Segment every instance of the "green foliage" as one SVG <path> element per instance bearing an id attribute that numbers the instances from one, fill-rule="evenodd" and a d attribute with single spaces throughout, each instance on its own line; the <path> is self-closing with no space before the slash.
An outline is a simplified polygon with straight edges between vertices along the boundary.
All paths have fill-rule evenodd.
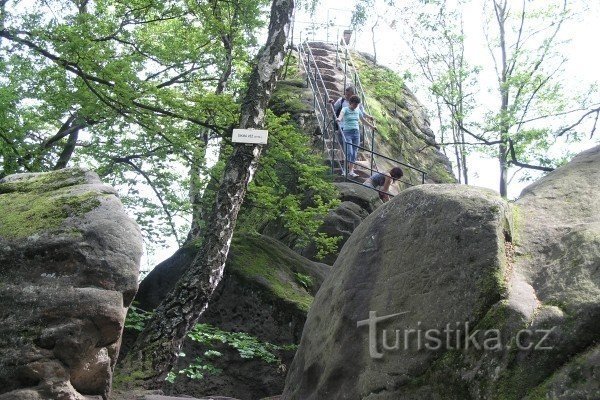
<path id="1" fill-rule="evenodd" d="M 124 326 L 128 329 L 132 329 L 141 332 L 144 328 L 147 321 L 152 317 L 152 313 L 141 309 L 135 306 L 136 302 L 129 307 Z"/>
<path id="2" fill-rule="evenodd" d="M 188 333 L 188 337 L 195 342 L 206 345 L 210 345 L 219 342 L 229 345 L 237 350 L 241 358 L 252 359 L 256 358 L 268 363 L 273 363 L 281 361 L 273 352 L 283 350 L 288 350 L 295 349 L 295 345 L 286 345 L 282 346 L 260 341 L 258 338 L 243 332 L 228 332 L 220 329 L 209 324 L 196 324 L 194 328 Z M 205 356 L 221 356 L 218 352 L 213 351 L 205 353 Z"/>
<path id="3" fill-rule="evenodd" d="M 316 233 L 328 211 L 338 205 L 337 192 L 330 180 L 320 154 L 314 154 L 309 142 L 310 138 L 291 123 L 288 115 L 276 116 L 269 111 L 267 117 L 267 128 L 269 132 L 269 142 L 265 149 L 255 178 L 251 184 L 238 223 L 242 230 L 253 231 L 270 221 L 280 221 L 284 227 L 298 238 L 297 245 L 302 247 L 314 239 L 322 253 L 334 250 L 335 240 Z"/>
<path id="4" fill-rule="evenodd" d="M 230 2 L 148 1 L 116 2 L 112 0 L 100 0 L 93 3 L 50 0 L 33 2 L 15 7 L 3 4 L 1 16 L 3 27 L 0 48 L 0 123 L 0 177 L 17 172 L 45 172 L 57 167 L 59 160 L 85 165 L 98 171 L 103 179 L 118 187 L 124 203 L 135 214 L 148 242 L 160 242 L 166 236 L 184 237 L 181 219 L 189 214 L 189 172 L 193 164 L 200 173 L 205 165 L 202 155 L 206 137 L 222 137 L 239 118 L 238 95 L 243 87 L 256 44 L 256 32 L 267 22 L 262 10 L 267 0 L 235 0 Z"/>
<path id="5" fill-rule="evenodd" d="M 204 346 L 211 347 L 218 343 L 225 344 L 232 347 L 237 350 L 241 358 L 248 359 L 258 359 L 270 364 L 277 363 L 282 363 L 280 359 L 275 353 L 281 351 L 294 350 L 298 347 L 295 345 L 276 345 L 266 342 L 261 341 L 256 337 L 243 332 L 228 332 L 220 329 L 209 324 L 196 324 L 192 330 L 187 335 L 190 339 Z M 171 371 L 166 378 L 167 382 L 174 383 L 179 373 L 193 379 L 203 379 L 206 374 L 215 375 L 220 374 L 222 370 L 214 366 L 210 360 L 220 357 L 223 354 L 213 349 L 204 352 L 203 357 L 197 357 L 185 368 L 178 371 Z M 185 357 L 185 354 L 181 353 L 179 357 Z"/>
<path id="6" fill-rule="evenodd" d="M 300 283 L 305 289 L 309 290 L 311 289 L 314 282 L 311 276 L 297 272 L 294 273 L 295 277 L 298 283 Z"/>
<path id="7" fill-rule="evenodd" d="M 193 362 L 189 364 L 186 368 L 178 371 L 179 374 L 183 374 L 191 379 L 203 379 L 205 375 L 216 375 L 221 374 L 222 370 L 209 363 L 204 357 L 196 357 Z M 165 380 L 171 383 L 175 383 L 176 375 L 172 370 Z M 204 354 L 206 358 L 214 358 L 215 354 L 222 355 L 215 351 L 208 351 Z"/>

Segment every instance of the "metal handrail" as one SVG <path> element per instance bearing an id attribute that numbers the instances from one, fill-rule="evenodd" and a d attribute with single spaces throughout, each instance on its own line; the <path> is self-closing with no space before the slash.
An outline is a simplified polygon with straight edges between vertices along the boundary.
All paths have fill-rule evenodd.
<path id="1" fill-rule="evenodd" d="M 365 110 L 369 114 L 371 114 L 368 104 L 366 100 L 366 94 L 361 81 L 360 76 L 357 71 L 355 65 L 356 65 L 348 46 L 345 41 L 337 39 L 338 42 L 342 44 L 344 50 L 345 60 L 345 75 L 350 77 L 351 79 L 354 78 L 354 84 L 357 94 L 361 97 L 361 101 Z M 369 141 L 370 143 L 371 151 L 372 154 L 374 152 L 374 130 L 371 129 L 371 136 Z M 371 154 L 371 169 L 375 165 L 376 169 L 376 165 L 374 161 L 373 155 Z M 350 72 L 348 75 L 347 66 L 351 67 L 350 68 Z M 365 139 L 365 143 L 367 142 L 366 138 L 369 136 L 364 135 Z M 347 63 L 349 59 L 350 63 Z"/>
<path id="2" fill-rule="evenodd" d="M 331 167 L 333 172 L 335 162 L 341 169 L 345 159 L 345 153 L 342 152 L 344 159 L 340 162 L 335 157 L 336 148 L 335 144 L 338 143 L 339 145 L 338 149 L 343 149 L 342 145 L 333 129 L 330 130 L 330 126 L 332 127 L 335 114 L 332 106 L 330 106 L 331 116 L 328 115 L 329 96 L 323 79 L 307 40 L 299 45 L 300 58 L 304 69 L 307 74 L 309 83 L 313 92 L 315 108 L 318 109 L 317 113 L 322 117 L 321 130 L 323 133 L 323 147 L 325 151 L 325 140 L 330 138 L 332 143 L 331 154 Z M 313 66 L 315 73 L 311 73 L 311 58 Z M 327 118 L 331 120 L 330 124 L 326 123 Z M 323 94 L 319 87 L 319 82 L 323 90 Z"/>
<path id="3" fill-rule="evenodd" d="M 390 161 L 394 163 L 405 167 L 416 172 L 421 175 L 421 184 L 425 184 L 425 177 L 428 173 L 418 168 L 402 162 L 391 158 L 377 152 L 373 152 L 373 154 L 383 159 Z M 356 145 L 351 142 L 345 141 L 345 145 L 348 147 L 350 146 L 355 147 L 359 150 L 363 150 L 369 152 L 371 151 L 366 148 L 359 145 Z M 412 186 L 416 185 L 415 184 L 401 180 L 402 182 Z M 352 164 L 358 165 L 362 168 L 366 168 L 362 165 L 355 162 Z M 375 169 L 369 168 L 371 172 L 375 171 L 376 172 L 380 172 Z"/>
<path id="4" fill-rule="evenodd" d="M 367 154 L 370 154 L 371 162 L 370 168 L 354 162 L 355 165 L 360 165 L 361 168 L 366 168 L 372 172 L 379 172 L 377 166 L 374 162 L 375 156 L 392 162 L 414 171 L 421 175 L 421 183 L 425 183 L 426 172 L 422 170 L 374 151 L 374 136 L 372 133 L 371 142 L 371 149 L 339 139 L 344 136 L 340 129 L 336 131 L 333 127 L 336 116 L 333 104 L 330 103 L 329 94 L 323 79 L 319 68 L 316 63 L 312 50 L 306 39 L 298 46 L 302 65 L 307 75 L 309 83 L 313 92 L 315 106 L 315 110 L 322 120 L 320 121 L 323 134 L 323 145 L 325 150 L 325 139 L 331 139 L 332 146 L 331 150 L 331 160 L 332 174 L 334 163 L 337 163 L 342 169 L 346 179 L 390 196 L 394 195 L 368 186 L 359 181 L 351 179 L 347 174 L 347 166 L 348 162 L 346 156 L 349 146 L 353 146 Z M 368 106 L 365 100 L 365 93 L 353 60 L 347 45 L 343 43 L 346 56 L 344 61 L 347 65 L 349 59 L 351 63 L 355 79 L 355 85 L 357 92 L 363 99 L 365 109 L 368 113 Z M 337 149 L 341 149 L 342 161 L 335 159 L 335 154 Z M 407 185 L 412 186 L 416 185 L 411 182 L 400 179 L 399 181 Z M 314 71 L 311 73 L 311 60 Z M 338 54 L 336 54 L 336 62 L 338 58 Z M 329 42 L 319 41 L 323 43 Z M 329 118 L 329 122 L 325 121 Z"/>

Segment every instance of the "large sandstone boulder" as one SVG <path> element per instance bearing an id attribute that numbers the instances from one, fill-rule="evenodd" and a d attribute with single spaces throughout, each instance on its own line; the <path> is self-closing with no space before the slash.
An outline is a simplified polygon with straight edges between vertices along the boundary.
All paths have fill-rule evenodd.
<path id="1" fill-rule="evenodd" d="M 68 169 L 50 173 L 12 175 L 0 181 L 0 399 L 81 399 L 86 395 L 106 398 L 110 389 L 112 372 L 117 357 L 126 311 L 136 292 L 142 241 L 138 227 L 125 213 L 114 189 L 101 183 L 96 174 L 78 169 Z"/>
<path id="2" fill-rule="evenodd" d="M 339 237 L 341 238 L 337 245 L 337 250 L 324 256 L 321 261 L 329 265 L 333 265 L 338 256 L 341 249 L 352 233 L 362 222 L 371 213 L 378 207 L 383 204 L 376 191 L 354 183 L 348 182 L 340 182 L 334 184 L 338 190 L 341 203 L 327 214 L 322 225 L 319 229 L 319 233 L 324 233 L 331 237 Z M 311 243 L 306 247 L 297 250 L 300 254 L 312 260 L 317 260 L 318 250 L 315 243 Z"/>
<path id="3" fill-rule="evenodd" d="M 335 273 L 326 280 L 317 295 L 308 317 L 300 345 L 286 382 L 285 399 L 316 399 L 327 398 L 344 399 L 381 398 L 398 399 L 404 383 L 422 375 L 437 357 L 438 353 L 418 351 L 412 342 L 407 351 L 391 351 L 377 358 L 382 349 L 369 349 L 369 326 L 357 326 L 357 322 L 368 319 L 371 311 L 380 316 L 409 312 L 379 324 L 376 330 L 409 327 L 443 328 L 447 321 L 467 321 L 481 317 L 490 306 L 500 299 L 502 288 L 498 276 L 506 264 L 504 241 L 508 231 L 508 206 L 491 191 L 454 185 L 423 185 L 405 191 L 370 215 L 354 232 L 347 242 L 334 266 Z"/>
<path id="4" fill-rule="evenodd" d="M 224 275 L 214 294 L 206 313 L 202 315 L 198 323 L 209 324 L 225 332 L 244 332 L 262 341 L 278 345 L 294 345 L 299 342 L 306 315 L 315 294 L 329 272 L 330 266 L 310 261 L 272 238 L 238 232 L 234 236 Z M 207 350 L 218 350 L 222 355 L 209 361 L 223 372 L 215 375 L 206 374 L 203 379 L 191 379 L 180 373 L 173 384 L 167 384 L 164 390 L 169 394 L 183 394 L 198 397 L 216 394 L 246 400 L 252 400 L 279 393 L 283 390 L 286 371 L 294 355 L 293 349 L 279 351 L 275 354 L 280 360 L 270 364 L 256 358 L 242 358 L 237 350 L 226 344 L 214 343 L 202 344 L 186 339 L 182 350 L 185 356 L 179 359 L 175 370 L 185 369 L 197 357 L 202 357 Z M 194 251 L 191 246 L 183 249 L 170 262 L 157 266 L 142 282 L 136 299 L 141 307 L 150 310 L 158 305 L 182 273 L 184 261 L 192 262 Z"/>
<path id="5" fill-rule="evenodd" d="M 516 206 L 510 207 L 491 191 L 455 185 L 429 185 L 408 189 L 372 214 L 350 237 L 334 266 L 336 273 L 328 278 L 317 295 L 307 319 L 300 346 L 287 378 L 283 399 L 538 399 L 600 399 L 598 343 L 600 330 L 600 146 L 578 156 L 569 164 L 555 171 L 525 190 Z"/>

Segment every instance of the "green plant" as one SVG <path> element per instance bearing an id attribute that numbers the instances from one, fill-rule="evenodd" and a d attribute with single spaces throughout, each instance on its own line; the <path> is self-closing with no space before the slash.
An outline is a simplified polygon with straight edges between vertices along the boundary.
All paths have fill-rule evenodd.
<path id="1" fill-rule="evenodd" d="M 267 115 L 267 128 L 269 132 L 269 142 L 264 151 L 259 168 L 248 189 L 248 194 L 241 211 L 238 223 L 238 229 L 250 232 L 258 232 L 257 227 L 262 227 L 269 222 L 276 221 L 297 238 L 296 246 L 303 247 L 314 241 L 321 256 L 337 250 L 336 239 L 330 238 L 325 234 L 317 232 L 328 212 L 340 204 L 337 190 L 330 180 L 327 169 L 320 154 L 314 154 L 311 145 L 311 138 L 296 125 L 288 114 L 278 116 L 268 110 Z"/>
<path id="2" fill-rule="evenodd" d="M 128 311 L 125 321 L 125 328 L 135 330 L 140 332 L 144 329 L 146 321 L 150 319 L 152 315 L 152 313 L 141 309 L 135 306 L 136 305 L 131 305 Z"/>
<path id="3" fill-rule="evenodd" d="M 208 324 L 197 324 L 188 334 L 189 338 L 199 343 L 210 345 L 216 342 L 220 342 L 229 345 L 237 350 L 241 358 L 251 359 L 257 358 L 268 363 L 273 363 L 280 360 L 273 352 L 284 349 L 283 347 L 266 342 L 262 342 L 256 337 L 243 332 L 227 332 Z"/>
<path id="4" fill-rule="evenodd" d="M 188 333 L 188 337 L 192 340 L 196 342 L 210 347 L 219 342 L 231 346 L 237 350 L 241 358 L 248 359 L 258 359 L 270 364 L 275 363 L 281 363 L 281 359 L 275 353 L 281 351 L 290 350 L 294 350 L 298 347 L 294 344 L 286 345 L 276 345 L 268 342 L 264 342 L 253 336 L 243 332 L 230 332 L 224 331 L 209 324 L 196 324 L 194 328 Z M 215 366 L 209 361 L 219 357 L 223 354 L 213 349 L 205 351 L 202 357 L 197 357 L 185 368 L 178 371 L 171 371 L 164 380 L 173 383 L 179 374 L 183 374 L 192 379 L 203 379 L 206 374 L 216 375 L 223 371 Z M 179 357 L 185 357 L 185 354 L 180 352 Z"/>
<path id="5" fill-rule="evenodd" d="M 296 279 L 299 284 L 303 286 L 307 290 L 311 288 L 313 284 L 313 280 L 311 276 L 297 272 L 294 273 Z"/>

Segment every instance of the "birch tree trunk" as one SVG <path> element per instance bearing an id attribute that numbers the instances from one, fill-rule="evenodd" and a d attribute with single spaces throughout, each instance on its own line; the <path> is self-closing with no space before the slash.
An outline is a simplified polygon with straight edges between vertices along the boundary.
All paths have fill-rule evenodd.
<path id="1" fill-rule="evenodd" d="M 165 378 L 175 362 L 184 338 L 207 307 L 212 294 L 222 277 L 226 260 L 238 213 L 249 183 L 256 169 L 262 146 L 255 145 L 235 144 L 233 153 L 227 161 L 222 182 L 203 234 L 202 246 L 197 256 L 178 282 L 175 288 L 160 304 L 122 363 L 119 373 L 137 379 L 136 384 L 149 388 L 158 388 L 162 386 Z M 267 42 L 258 55 L 250 79 L 247 92 L 241 107 L 240 128 L 263 128 L 266 108 L 275 84 L 278 71 L 283 63 L 285 46 L 294 4 L 292 0 L 273 0 Z"/>

